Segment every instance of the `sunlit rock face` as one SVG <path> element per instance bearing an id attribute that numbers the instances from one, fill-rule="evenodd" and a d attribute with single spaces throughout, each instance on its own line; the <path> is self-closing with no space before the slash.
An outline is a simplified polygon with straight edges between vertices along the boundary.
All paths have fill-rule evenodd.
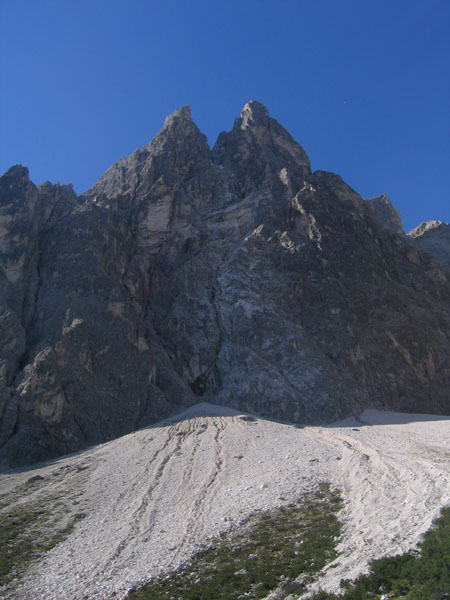
<path id="1" fill-rule="evenodd" d="M 307 154 L 261 103 L 247 103 L 230 132 L 221 134 L 212 150 L 192 119 L 189 106 L 174 112 L 150 144 L 114 164 L 89 191 L 77 199 L 70 186 L 32 185 L 24 167 L 14 167 L 0 181 L 0 461 L 19 465 L 59 455 L 126 433 L 204 399 L 289 422 L 329 422 L 369 406 L 449 414 L 450 354 L 449 277 L 429 253 L 415 247 L 403 233 L 400 217 L 383 195 L 381 202 L 364 200 L 336 174 L 311 170 Z"/>
<path id="2" fill-rule="evenodd" d="M 431 254 L 436 259 L 438 263 L 449 271 L 450 269 L 450 225 L 441 221 L 426 221 L 408 233 L 409 236 L 416 247 Z"/>

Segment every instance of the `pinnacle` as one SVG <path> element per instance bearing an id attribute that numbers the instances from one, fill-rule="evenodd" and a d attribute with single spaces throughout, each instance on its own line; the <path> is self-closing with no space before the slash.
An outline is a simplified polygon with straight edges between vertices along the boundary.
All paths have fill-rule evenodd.
<path id="1" fill-rule="evenodd" d="M 5 176 L 9 177 L 13 177 L 19 179 L 23 178 L 24 179 L 28 179 L 29 177 L 29 172 L 28 168 L 20 164 L 19 164 L 12 166 L 5 174 Z"/>
<path id="2" fill-rule="evenodd" d="M 191 109 L 191 105 L 187 105 L 173 111 L 170 115 L 166 117 L 163 127 L 163 129 L 170 127 L 170 125 L 176 121 L 188 121 L 192 122 Z"/>
<path id="3" fill-rule="evenodd" d="M 156 148 L 160 143 L 164 143 L 168 139 L 182 139 L 191 138 L 203 147 L 209 152 L 209 147 L 207 144 L 206 136 L 202 134 L 193 120 L 191 114 L 191 106 L 187 105 L 174 110 L 165 120 L 163 126 L 156 136 L 143 149 Z"/>
<path id="4" fill-rule="evenodd" d="M 243 108 L 240 115 L 241 129 L 247 129 L 250 125 L 263 126 L 268 126 L 269 122 L 269 114 L 267 108 L 262 104 L 254 100 L 250 100 L 252 101 L 247 102 Z"/>
<path id="5" fill-rule="evenodd" d="M 432 220 L 423 222 L 418 226 L 409 232 L 408 235 L 413 238 L 419 237 L 425 233 L 432 230 L 436 230 L 447 224 L 442 221 L 438 220 Z"/>

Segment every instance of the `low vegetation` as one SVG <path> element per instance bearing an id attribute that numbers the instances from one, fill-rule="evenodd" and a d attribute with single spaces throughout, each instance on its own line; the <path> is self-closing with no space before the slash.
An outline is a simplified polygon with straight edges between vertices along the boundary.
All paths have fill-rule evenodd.
<path id="1" fill-rule="evenodd" d="M 64 539 L 72 531 L 74 524 L 82 515 L 77 513 L 71 517 L 63 527 L 58 526 L 53 503 L 44 505 L 24 503 L 0 514 L 0 585 L 5 585 L 20 575 L 30 563 Z"/>
<path id="2" fill-rule="evenodd" d="M 261 599 L 277 587 L 280 599 L 296 591 L 300 593 L 317 572 L 336 556 L 335 548 L 340 532 L 340 525 L 336 515 L 342 505 L 339 496 L 324 485 L 320 489 L 301 498 L 298 502 L 266 512 L 257 513 L 249 518 L 236 530 L 224 535 L 211 546 L 193 557 L 189 562 L 174 572 L 151 582 L 138 590 L 129 593 L 128 600 L 159 599 L 208 600 Z M 302 575 L 302 581 L 293 581 Z"/>
<path id="3" fill-rule="evenodd" d="M 389 557 L 374 561 L 370 565 L 370 570 L 368 574 L 360 577 L 354 581 L 343 581 L 341 585 L 343 589 L 342 594 L 338 595 L 322 592 L 314 596 L 312 600 L 379 600 L 383 597 L 392 600 L 450 600 L 450 507 L 442 510 L 441 514 L 426 535 L 417 550 L 405 554 Z"/>
<path id="4" fill-rule="evenodd" d="M 46 552 L 65 539 L 72 531 L 77 521 L 84 517 L 84 513 L 80 510 L 76 496 L 62 486 L 57 490 L 50 491 L 51 483 L 62 484 L 64 470 L 51 478 L 38 475 L 31 478 L 7 492 L 0 494 L 0 592 L 13 588 L 18 584 L 21 577 L 29 566 Z"/>

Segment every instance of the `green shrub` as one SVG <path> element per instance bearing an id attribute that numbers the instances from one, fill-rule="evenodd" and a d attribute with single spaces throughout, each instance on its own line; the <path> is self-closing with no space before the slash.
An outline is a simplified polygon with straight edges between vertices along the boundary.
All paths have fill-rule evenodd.
<path id="1" fill-rule="evenodd" d="M 127 597 L 131 600 L 183 598 L 183 600 L 233 600 L 242 597 L 255 600 L 263 598 L 281 583 L 288 588 L 300 585 L 291 581 L 300 575 L 305 575 L 305 581 L 336 557 L 335 548 L 336 540 L 340 533 L 340 524 L 335 516 L 341 505 L 340 498 L 325 485 L 319 491 L 307 495 L 294 504 L 258 514 L 249 518 L 236 530 L 224 535 L 210 547 L 197 554 L 185 565 L 176 571 L 151 582 Z"/>
<path id="2" fill-rule="evenodd" d="M 343 592 L 339 595 L 320 592 L 310 600 L 377 600 L 381 597 L 380 589 L 387 595 L 393 594 L 396 599 L 409 600 L 439 600 L 446 593 L 450 593 L 450 507 L 442 510 L 440 516 L 433 524 L 416 551 L 373 561 L 370 565 L 370 570 L 368 574 L 360 577 L 354 581 L 342 581 Z"/>

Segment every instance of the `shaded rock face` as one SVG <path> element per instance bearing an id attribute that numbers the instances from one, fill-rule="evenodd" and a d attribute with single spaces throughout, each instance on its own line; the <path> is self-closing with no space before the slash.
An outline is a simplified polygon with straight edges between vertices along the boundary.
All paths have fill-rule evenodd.
<path id="1" fill-rule="evenodd" d="M 70 187 L 45 185 L 35 188 L 23 167 L 14 167 L 0 181 L 1 348 L 0 353 L 0 459 L 13 465 L 48 458 L 126 433 L 203 399 L 291 422 L 328 422 L 369 406 L 449 414 L 450 355 L 449 276 L 431 257 L 413 246 L 398 230 L 384 228 L 373 202 L 365 201 L 336 174 L 312 170 L 306 153 L 260 103 L 248 102 L 230 133 L 222 133 L 212 151 L 191 118 L 189 106 L 175 111 L 149 145 L 113 165 L 86 194 L 77 199 Z"/>
<path id="2" fill-rule="evenodd" d="M 414 245 L 421 250 L 430 253 L 436 260 L 436 261 L 448 271 L 450 270 L 450 225 L 441 221 L 428 221 L 423 223 L 408 233 Z"/>
<path id="3" fill-rule="evenodd" d="M 376 218 L 382 226 L 396 233 L 400 234 L 404 234 L 403 226 L 400 213 L 395 208 L 392 204 L 389 197 L 385 194 L 380 195 L 368 200 L 374 212 Z"/>

